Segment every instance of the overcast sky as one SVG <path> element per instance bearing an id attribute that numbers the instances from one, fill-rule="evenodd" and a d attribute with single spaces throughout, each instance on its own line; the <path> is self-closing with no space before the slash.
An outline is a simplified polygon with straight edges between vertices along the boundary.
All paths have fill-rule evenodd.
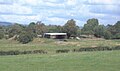
<path id="1" fill-rule="evenodd" d="M 97 18 L 99 20 L 100 24 L 105 24 L 103 25 L 110 24 L 115 24 L 119 19 L 120 21 L 120 0 L 0 0 L 0 21 L 15 22 L 17 22 L 23 24 L 28 24 L 33 21 L 33 22 L 40 21 L 41 21 L 46 24 L 61 25 L 65 24 L 67 20 L 71 19 L 75 19 L 77 25 L 82 26 L 85 24 L 88 19 L 93 18 Z"/>

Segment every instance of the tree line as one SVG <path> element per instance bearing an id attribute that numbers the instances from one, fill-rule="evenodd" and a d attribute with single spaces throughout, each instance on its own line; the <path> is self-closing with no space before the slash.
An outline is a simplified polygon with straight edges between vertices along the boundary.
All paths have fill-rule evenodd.
<path id="1" fill-rule="evenodd" d="M 68 40 L 71 37 L 79 37 L 81 35 L 94 35 L 95 37 L 109 39 L 120 39 L 120 21 L 118 21 L 113 25 L 107 24 L 109 25 L 105 26 L 100 24 L 99 23 L 98 19 L 92 18 L 93 19 L 88 19 L 86 23 L 87 24 L 83 24 L 85 25 L 81 28 L 80 27 L 76 25 L 76 21 L 73 19 L 68 20 L 63 26 L 59 25 L 46 25 L 40 21 L 34 22 L 29 23 L 29 25 L 23 25 L 16 23 L 12 25 L 6 26 L 0 26 L 0 39 L 5 38 L 7 39 L 15 37 L 14 38 L 14 40 L 16 40 L 24 44 L 29 42 L 33 40 L 33 39 L 37 37 L 37 35 L 41 35 L 41 36 L 45 33 L 67 33 Z"/>

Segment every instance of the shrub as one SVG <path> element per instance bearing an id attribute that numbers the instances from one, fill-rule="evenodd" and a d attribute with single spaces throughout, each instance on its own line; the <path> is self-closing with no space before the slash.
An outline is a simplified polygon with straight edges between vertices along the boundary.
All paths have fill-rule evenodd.
<path id="1" fill-rule="evenodd" d="M 20 53 L 22 54 L 32 54 L 32 51 L 24 51 L 22 52 Z"/>
<path id="2" fill-rule="evenodd" d="M 61 50 L 56 50 L 56 53 L 67 53 L 71 50 L 65 49 Z"/>
<path id="3" fill-rule="evenodd" d="M 43 50 L 34 50 L 33 53 L 35 54 L 40 53 L 45 54 L 48 53 Z"/>
<path id="4" fill-rule="evenodd" d="M 1 29 L 0 32 L 0 39 L 4 38 L 4 33 Z"/>
<path id="5" fill-rule="evenodd" d="M 20 53 L 20 52 L 16 50 L 17 51 L 0 51 L 0 55 L 19 55 Z"/>
<path id="6" fill-rule="evenodd" d="M 77 52 L 88 51 L 108 51 L 112 50 L 113 49 L 111 48 L 107 46 L 100 46 L 98 47 L 93 47 L 95 48 L 91 47 L 81 48 L 77 49 L 73 49 L 73 52 Z M 120 47 L 117 47 L 113 48 L 115 50 L 116 49 L 120 49 Z"/>
<path id="7" fill-rule="evenodd" d="M 117 46 L 112 49 L 114 50 L 120 50 L 120 46 Z"/>
<path id="8" fill-rule="evenodd" d="M 47 54 L 47 52 L 43 50 L 39 50 L 27 51 L 23 51 L 13 50 L 15 51 L 11 50 L 9 51 L 0 51 L 0 55 L 4 55 L 2 56 L 9 55 L 14 55 L 27 54 L 39 54 L 37 53 L 42 54 Z"/>
<path id="9" fill-rule="evenodd" d="M 32 34 L 25 32 L 24 32 L 20 34 L 18 38 L 18 41 L 23 44 L 25 44 L 30 42 L 34 39 L 33 38 Z"/>

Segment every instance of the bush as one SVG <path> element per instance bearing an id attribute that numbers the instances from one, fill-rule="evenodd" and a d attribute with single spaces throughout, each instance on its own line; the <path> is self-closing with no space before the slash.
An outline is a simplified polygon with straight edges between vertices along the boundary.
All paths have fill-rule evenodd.
<path id="1" fill-rule="evenodd" d="M 73 49 L 73 52 L 77 52 L 88 51 L 110 51 L 114 49 L 115 50 L 116 49 L 120 49 L 119 47 L 117 47 L 111 48 L 107 46 L 100 46 L 98 47 L 93 47 L 95 48 L 91 47 L 83 48 L 77 49 Z"/>
<path id="2" fill-rule="evenodd" d="M 46 54 L 48 53 L 43 50 L 34 50 L 33 53 L 36 54 L 40 53 L 41 54 Z"/>
<path id="3" fill-rule="evenodd" d="M 61 50 L 56 50 L 56 53 L 67 53 L 71 50 L 65 49 Z"/>
<path id="4" fill-rule="evenodd" d="M 112 49 L 114 50 L 120 50 L 120 46 L 117 46 Z"/>
<path id="5" fill-rule="evenodd" d="M 47 52 L 43 50 L 39 50 L 27 51 L 21 51 L 15 50 L 12 50 L 8 51 L 0 51 L 0 55 L 4 56 L 7 55 L 14 55 L 27 54 L 47 54 Z"/>
<path id="6" fill-rule="evenodd" d="M 16 50 L 17 51 L 0 51 L 0 55 L 19 55 L 20 53 L 20 52 Z"/>
<path id="7" fill-rule="evenodd" d="M 22 54 L 32 54 L 32 51 L 24 51 L 22 52 L 20 53 Z"/>
<path id="8" fill-rule="evenodd" d="M 114 39 L 120 39 L 120 33 L 116 34 L 115 35 L 113 38 Z"/>
<path id="9" fill-rule="evenodd" d="M 23 44 L 25 44 L 30 42 L 34 39 L 33 38 L 32 34 L 25 32 L 24 32 L 20 34 L 18 38 L 18 41 Z"/>
<path id="10" fill-rule="evenodd" d="M 4 33 L 1 29 L 0 32 L 0 39 L 4 38 Z"/>

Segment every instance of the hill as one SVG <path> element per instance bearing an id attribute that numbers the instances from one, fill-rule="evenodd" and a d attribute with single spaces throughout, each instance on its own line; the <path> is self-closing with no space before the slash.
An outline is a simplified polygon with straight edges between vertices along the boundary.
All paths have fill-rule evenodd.
<path id="1" fill-rule="evenodd" d="M 4 26 L 8 26 L 13 24 L 10 22 L 1 22 L 0 20 L 0 25 Z"/>

